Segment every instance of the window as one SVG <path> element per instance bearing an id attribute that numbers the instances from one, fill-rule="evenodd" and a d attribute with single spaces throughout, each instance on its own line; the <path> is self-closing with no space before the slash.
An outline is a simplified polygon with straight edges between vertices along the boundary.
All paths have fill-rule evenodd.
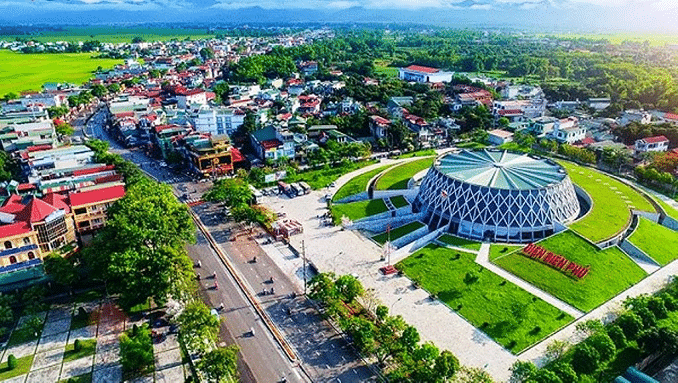
<path id="1" fill-rule="evenodd" d="M 74 210 L 75 215 L 87 214 L 85 213 L 87 212 L 86 208 L 79 208 Z"/>
<path id="2" fill-rule="evenodd" d="M 24 245 L 30 245 L 31 243 L 31 241 L 29 237 L 24 237 L 23 240 Z"/>
<path id="3" fill-rule="evenodd" d="M 12 247 L 12 243 L 9 241 L 5 241 L 4 244 L 5 249 L 11 249 Z"/>
<path id="4" fill-rule="evenodd" d="M 86 228 L 90 226 L 90 222 L 88 221 L 82 221 L 84 222 L 79 222 L 78 226 L 81 228 Z"/>
<path id="5" fill-rule="evenodd" d="M 32 252 L 28 252 L 28 259 L 31 260 L 35 258 L 35 254 Z"/>
<path id="6" fill-rule="evenodd" d="M 13 264 L 17 263 L 17 259 L 16 256 L 13 255 L 9 257 L 10 263 L 11 264 Z"/>

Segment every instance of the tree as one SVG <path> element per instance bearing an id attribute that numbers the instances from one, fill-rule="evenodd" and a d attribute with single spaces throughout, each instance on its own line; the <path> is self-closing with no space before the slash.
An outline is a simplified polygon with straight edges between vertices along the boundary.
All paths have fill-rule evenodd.
<path id="1" fill-rule="evenodd" d="M 229 85 L 225 82 L 221 81 L 222 82 L 218 82 L 213 86 L 213 90 L 215 94 L 217 99 L 216 101 L 219 103 L 224 103 L 228 100 L 229 92 L 230 94 L 230 89 Z"/>
<path id="2" fill-rule="evenodd" d="M 548 345 L 547 344 L 546 354 L 547 358 L 551 360 L 556 360 L 563 356 L 569 347 L 570 346 L 569 342 L 560 340 L 555 340 Z"/>
<path id="3" fill-rule="evenodd" d="M 626 338 L 630 340 L 635 340 L 641 330 L 642 330 L 643 326 L 641 319 L 633 312 L 627 312 L 619 316 L 615 322 L 622 330 Z"/>
<path id="4" fill-rule="evenodd" d="M 595 334 L 588 338 L 586 342 L 595 349 L 598 353 L 601 361 L 606 361 L 610 359 L 615 355 L 616 351 L 616 347 L 614 343 L 610 337 L 603 331 Z"/>
<path id="5" fill-rule="evenodd" d="M 336 276 L 331 272 L 329 273 L 320 273 L 313 277 L 308 283 L 308 295 L 310 299 L 319 301 L 325 303 L 332 299 L 336 299 L 338 292 L 335 283 Z"/>
<path id="6" fill-rule="evenodd" d="M 45 271 L 56 283 L 70 288 L 78 280 L 78 274 L 74 266 L 71 261 L 57 254 L 49 254 L 44 260 Z"/>
<path id="7" fill-rule="evenodd" d="M 92 95 L 98 98 L 100 98 L 104 96 L 108 91 L 108 90 L 104 85 L 98 84 L 94 84 L 96 85 L 91 86 L 90 91 Z"/>
<path id="8" fill-rule="evenodd" d="M 8 370 L 14 370 L 17 366 L 17 361 L 16 357 L 12 354 L 11 353 L 8 357 L 7 362 L 7 366 Z"/>
<path id="9" fill-rule="evenodd" d="M 590 374 L 596 371 L 598 365 L 601 357 L 596 349 L 584 343 L 585 344 L 579 344 L 573 351 L 571 365 L 576 372 L 580 374 Z"/>
<path id="10" fill-rule="evenodd" d="M 436 374 L 436 378 L 445 381 L 453 377 L 460 367 L 460 363 L 454 354 L 447 350 L 443 350 L 440 354 L 435 361 L 434 370 Z"/>
<path id="11" fill-rule="evenodd" d="M 362 285 L 358 279 L 351 275 L 342 275 L 335 281 L 335 285 L 339 294 L 343 295 L 343 300 L 350 303 L 354 301 L 356 297 L 360 296 L 364 293 L 364 289 Z"/>
<path id="12" fill-rule="evenodd" d="M 211 48 L 207 47 L 200 49 L 199 53 L 202 59 L 205 60 L 212 59 L 216 56 L 214 56 L 214 52 Z"/>
<path id="13" fill-rule="evenodd" d="M 145 39 L 140 36 L 134 36 L 132 39 L 132 43 L 136 44 L 141 43 L 145 41 Z"/>
<path id="14" fill-rule="evenodd" d="M 561 379 L 552 371 L 547 369 L 538 369 L 528 381 L 528 382 L 533 383 L 562 383 Z"/>
<path id="15" fill-rule="evenodd" d="M 204 374 L 208 381 L 217 383 L 221 382 L 225 379 L 234 379 L 238 377 L 237 362 L 238 347 L 234 345 L 226 348 L 217 348 L 205 354 L 198 363 L 198 367 Z"/>
<path id="16" fill-rule="evenodd" d="M 519 360 L 514 363 L 511 368 L 511 374 L 510 383 L 519 383 L 526 382 L 537 372 L 537 367 L 532 363 L 528 361 L 521 361 Z"/>
<path id="17" fill-rule="evenodd" d="M 556 374 L 560 379 L 564 383 L 574 383 L 578 382 L 578 378 L 576 373 L 569 363 L 563 362 L 557 362 L 548 367 L 548 368 Z"/>
<path id="18" fill-rule="evenodd" d="M 510 120 L 509 119 L 505 117 L 500 117 L 497 122 L 500 127 L 504 128 L 509 126 L 510 122 Z"/>
<path id="19" fill-rule="evenodd" d="M 61 123 L 55 127 L 55 131 L 59 134 L 63 136 L 69 136 L 73 134 L 74 133 L 74 129 L 70 124 L 66 123 Z"/>
<path id="20" fill-rule="evenodd" d="M 623 330 L 616 324 L 612 324 L 607 330 L 608 335 L 612 340 L 617 348 L 618 349 L 624 348 L 627 342 Z"/>
<path id="21" fill-rule="evenodd" d="M 604 329 L 601 321 L 596 319 L 586 320 L 587 321 L 577 323 L 576 329 L 583 337 L 587 337 L 599 332 L 600 332 Z"/>
<path id="22" fill-rule="evenodd" d="M 113 93 L 118 93 L 120 90 L 121 89 L 119 84 L 115 83 L 111 83 L 113 84 L 109 84 L 107 87 L 108 92 Z"/>
<path id="23" fill-rule="evenodd" d="M 222 179 L 215 182 L 212 187 L 203 197 L 206 201 L 222 202 L 229 207 L 237 207 L 249 205 L 253 199 L 253 193 L 245 180 L 237 178 L 231 178 L 227 179 Z"/>
<path id="24" fill-rule="evenodd" d="M 216 342 L 219 329 L 219 319 L 212 315 L 209 308 L 201 301 L 195 301 L 187 304 L 181 314 L 177 317 L 177 321 L 180 327 L 179 334 L 180 340 L 192 351 L 205 352 Z"/>
<path id="25" fill-rule="evenodd" d="M 11 158 L 9 154 L 5 151 L 0 151 L 0 182 L 8 181 L 14 178 L 19 175 L 20 170 L 18 165 L 15 159 Z"/>
<path id="26" fill-rule="evenodd" d="M 389 311 L 388 307 L 387 307 L 383 305 L 378 305 L 375 312 L 378 320 L 380 321 L 384 321 L 388 315 Z"/>
<path id="27" fill-rule="evenodd" d="M 125 372 L 129 375 L 140 375 L 152 371 L 154 364 L 154 359 L 153 348 L 150 331 L 145 323 L 142 327 L 137 327 L 133 334 L 126 333 L 120 334 L 120 349 L 121 363 Z"/>

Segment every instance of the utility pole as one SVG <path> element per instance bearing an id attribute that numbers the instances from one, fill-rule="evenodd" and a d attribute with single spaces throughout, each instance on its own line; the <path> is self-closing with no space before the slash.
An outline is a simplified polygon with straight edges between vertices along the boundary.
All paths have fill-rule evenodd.
<path id="1" fill-rule="evenodd" d="M 305 243 L 303 239 L 302 241 L 302 248 L 303 266 L 303 270 L 304 290 L 304 295 L 306 295 L 307 291 L 307 275 L 306 262 Z"/>

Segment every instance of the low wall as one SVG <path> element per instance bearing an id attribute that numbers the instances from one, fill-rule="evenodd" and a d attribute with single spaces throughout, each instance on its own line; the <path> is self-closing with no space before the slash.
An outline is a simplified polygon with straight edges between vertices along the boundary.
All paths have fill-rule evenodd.
<path id="1" fill-rule="evenodd" d="M 659 222 L 660 214 L 658 213 L 652 213 L 643 211 L 633 210 L 632 209 L 632 214 L 633 214 L 637 216 L 641 216 L 648 219 L 653 222 L 657 223 Z"/>
<path id="2" fill-rule="evenodd" d="M 619 245 L 621 249 L 625 252 L 631 257 L 639 259 L 644 261 L 648 263 L 654 264 L 658 266 L 661 266 L 644 252 L 631 243 L 627 240 L 623 240 Z"/>
<path id="3" fill-rule="evenodd" d="M 364 220 L 356 221 L 346 227 L 347 229 L 354 230 L 367 230 L 376 233 L 380 233 L 386 230 L 389 224 L 393 227 L 397 227 L 410 222 L 423 220 L 424 213 L 417 213 L 415 214 L 411 214 L 394 217 L 390 217 L 372 220 Z"/>
<path id="4" fill-rule="evenodd" d="M 367 191 L 349 196 L 333 202 L 334 203 L 347 203 L 361 201 L 369 199 L 369 195 Z"/>
<path id="5" fill-rule="evenodd" d="M 400 260 L 405 258 L 411 254 L 415 252 L 426 245 L 446 231 L 446 227 L 442 227 L 425 235 L 414 241 L 400 248 L 396 251 L 392 253 L 392 259 Z"/>
<path id="6" fill-rule="evenodd" d="M 424 225 L 418 229 L 404 236 L 392 241 L 392 245 L 396 248 L 400 248 L 405 246 L 410 243 L 415 241 L 424 236 L 429 232 L 428 226 Z"/>
<path id="7" fill-rule="evenodd" d="M 678 221 L 677 221 L 671 217 L 667 216 L 665 216 L 661 223 L 664 226 L 673 230 L 678 231 Z"/>
<path id="8" fill-rule="evenodd" d="M 388 198 L 398 196 L 403 196 L 409 201 L 413 200 L 416 196 L 418 192 L 418 189 L 400 189 L 396 190 L 373 190 L 373 199 L 384 198 Z"/>

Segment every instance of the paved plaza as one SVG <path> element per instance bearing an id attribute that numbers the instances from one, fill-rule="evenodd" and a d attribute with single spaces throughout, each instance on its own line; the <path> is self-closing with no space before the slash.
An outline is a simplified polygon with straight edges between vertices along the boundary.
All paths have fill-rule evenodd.
<path id="1" fill-rule="evenodd" d="M 122 382 L 123 374 L 120 358 L 119 335 L 133 325 L 119 308 L 110 302 L 89 302 L 54 306 L 47 312 L 38 315 L 45 320 L 43 330 L 39 339 L 0 350 L 3 364 L 11 354 L 18 358 L 33 355 L 33 361 L 28 373 L 5 380 L 4 383 L 54 383 L 91 373 L 91 381 L 98 383 L 115 383 Z M 176 334 L 169 334 L 161 341 L 153 345 L 156 358 L 156 371 L 151 375 L 135 380 L 139 382 L 183 382 L 190 373 L 188 366 L 184 366 Z M 96 339 L 96 348 L 94 354 L 73 360 L 64 361 L 66 345 L 72 345 L 76 339 L 87 340 Z M 81 306 L 94 318 L 98 318 L 95 324 L 71 330 L 71 322 L 74 314 Z M 30 317 L 26 316 L 20 319 L 17 328 Z"/>

